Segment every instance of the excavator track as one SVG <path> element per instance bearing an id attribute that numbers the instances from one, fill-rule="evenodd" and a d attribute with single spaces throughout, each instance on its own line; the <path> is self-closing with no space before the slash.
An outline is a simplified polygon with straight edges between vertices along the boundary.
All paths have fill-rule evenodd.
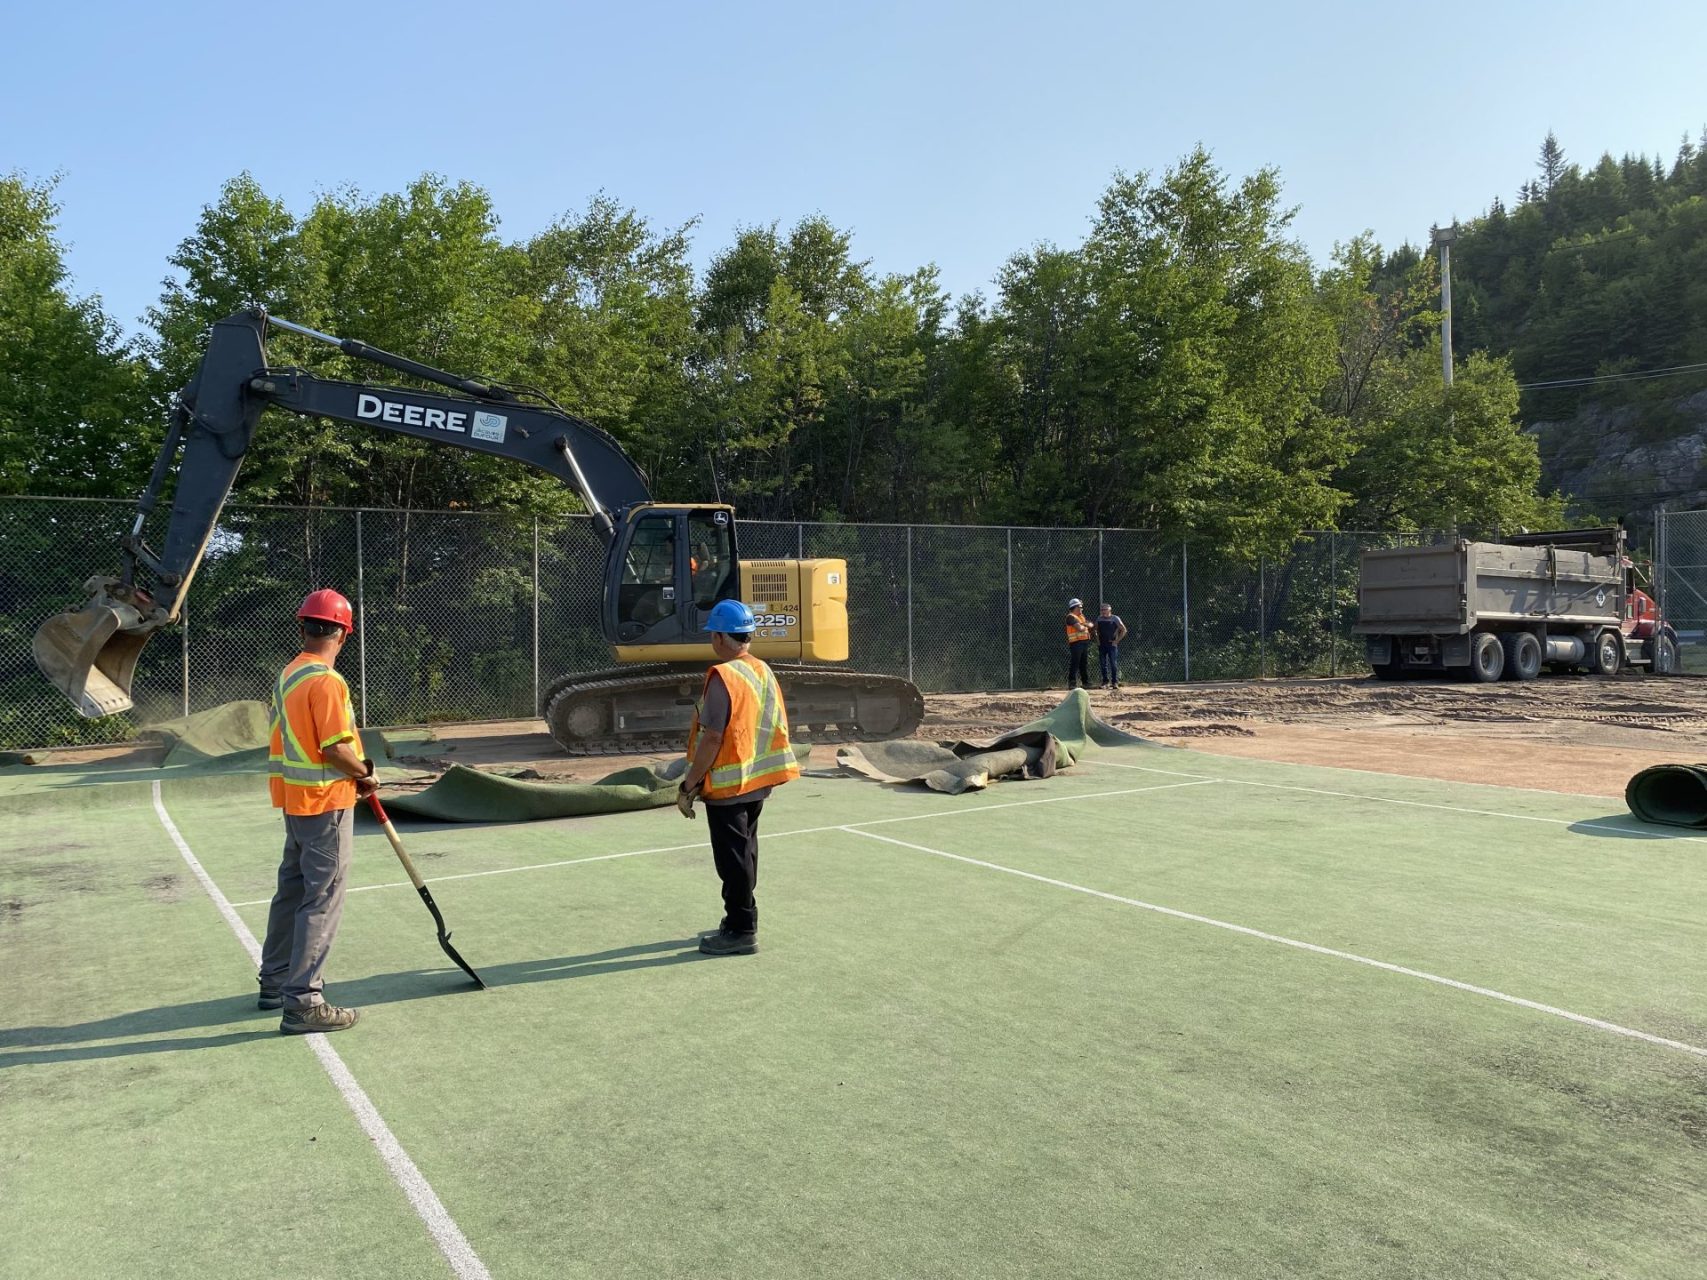
<path id="1" fill-rule="evenodd" d="M 682 750 L 706 669 L 702 666 L 657 664 L 602 670 L 560 677 L 543 690 L 542 713 L 554 740 L 570 755 L 624 754 Z M 831 667 L 773 664 L 788 711 L 791 735 L 798 742 L 818 744 L 881 740 L 912 735 L 923 721 L 924 707 L 921 692 L 906 679 Z"/>

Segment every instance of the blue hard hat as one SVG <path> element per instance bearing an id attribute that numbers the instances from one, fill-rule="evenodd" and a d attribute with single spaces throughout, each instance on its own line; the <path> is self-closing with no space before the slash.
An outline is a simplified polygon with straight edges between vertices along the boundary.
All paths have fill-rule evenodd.
<path id="1" fill-rule="evenodd" d="M 750 635 L 755 629 L 756 625 L 753 613 L 746 604 L 738 600 L 727 599 L 717 603 L 710 613 L 705 624 L 707 631 L 735 635 Z"/>

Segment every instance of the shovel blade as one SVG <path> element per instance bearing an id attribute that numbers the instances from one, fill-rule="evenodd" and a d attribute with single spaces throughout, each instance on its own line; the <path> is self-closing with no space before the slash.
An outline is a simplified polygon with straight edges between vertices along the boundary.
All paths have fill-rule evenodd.
<path id="1" fill-rule="evenodd" d="M 132 708 L 130 688 L 142 647 L 164 619 L 142 613 L 134 604 L 111 593 L 112 579 L 90 579 L 91 598 L 82 606 L 57 614 L 42 623 L 32 638 L 32 655 L 41 674 L 68 699 L 78 714 L 90 719 L 115 714 Z"/>

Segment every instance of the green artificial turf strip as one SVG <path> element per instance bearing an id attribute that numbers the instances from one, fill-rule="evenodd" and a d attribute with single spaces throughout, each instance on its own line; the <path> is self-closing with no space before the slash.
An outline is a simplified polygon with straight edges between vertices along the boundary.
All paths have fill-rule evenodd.
<path id="1" fill-rule="evenodd" d="M 957 1275 L 1695 1275 L 1704 1249 L 1707 1082 L 1699 1060 L 1472 995 L 838 832 L 764 844 L 759 957 L 702 961 L 690 937 L 717 917 L 716 879 L 704 848 L 440 883 L 434 888 L 463 952 L 495 985 L 475 994 L 438 951 L 425 910 L 408 888 L 352 894 L 330 970 L 332 997 L 364 1006 L 363 1026 L 332 1040 L 496 1276 Z M 1702 982 L 1697 938 L 1703 845 L 1593 836 L 1565 827 L 1223 785 L 1091 799 L 1093 793 L 1179 780 L 1088 767 L 1056 780 L 952 798 L 807 778 L 783 790 L 764 815 L 767 832 L 933 813 L 955 816 L 873 825 L 872 832 L 1487 985 L 1688 1040 Z M 692 842 L 705 831 L 668 812 L 507 827 L 405 830 L 429 877 Z M 1105 759 L 1578 821 L 1605 816 L 1609 803 L 1140 750 Z M 270 809 L 167 788 L 168 804 L 193 849 L 233 900 L 266 897 L 279 838 Z M 240 1000 L 252 981 L 246 956 L 205 901 L 181 981 Z M 202 1061 L 201 1089 L 253 1068 L 251 1045 L 150 1055 L 172 1078 Z M 401 1232 L 429 1255 L 432 1247 L 368 1150 L 371 1189 L 352 1198 L 402 1209 Z M 402 878 L 371 827 L 358 839 L 357 883 Z M 306 1053 L 301 1096 L 320 1094 L 355 1149 L 367 1145 Z M 63 981 L 62 1005 L 110 1006 L 101 975 L 84 969 Z M 243 1236 L 213 1234 L 206 1248 L 234 1270 Z M 51 932 L 69 949 L 96 921 L 60 919 Z M 339 1274 L 396 1274 L 356 1257 Z M 258 934 L 265 907 L 240 909 Z"/>

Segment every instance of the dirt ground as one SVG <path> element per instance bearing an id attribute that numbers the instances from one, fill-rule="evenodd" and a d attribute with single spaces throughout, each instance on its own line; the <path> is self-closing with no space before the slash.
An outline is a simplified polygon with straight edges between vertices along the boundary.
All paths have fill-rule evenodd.
<path id="1" fill-rule="evenodd" d="M 1387 773 L 1621 798 L 1629 776 L 1652 763 L 1707 761 L 1707 678 L 1627 676 L 1611 680 L 1557 675 L 1531 683 L 1382 682 L 1369 678 L 1285 680 L 1140 686 L 1091 694 L 1098 716 L 1117 727 L 1158 742 L 1211 753 Z M 558 750 L 539 719 L 435 726 L 438 744 L 423 764 L 532 771 L 521 776 L 589 781 L 659 755 L 568 757 Z M 937 741 L 990 738 L 1051 710 L 1064 695 L 1058 690 L 930 695 L 919 737 Z M 155 763 L 157 748 L 95 748 L 37 757 L 44 763 L 94 762 L 139 766 Z"/>
<path id="2" fill-rule="evenodd" d="M 1689 677 L 1600 679 L 1563 676 L 1525 684 L 1478 685 L 1458 682 L 1380 682 L 1367 678 L 1158 685 L 1091 693 L 1098 715 L 1121 729 L 1164 743 L 1213 753 L 1407 775 L 1619 797 L 1630 775 L 1649 764 L 1707 759 L 1707 680 Z M 439 726 L 440 759 L 476 766 L 533 769 L 544 777 L 592 779 L 652 756 L 569 758 L 558 752 L 539 721 L 511 721 L 476 725 Z M 1039 716 L 1059 703 L 1061 691 L 927 695 L 927 717 L 918 737 L 943 741 L 988 738 Z"/>

